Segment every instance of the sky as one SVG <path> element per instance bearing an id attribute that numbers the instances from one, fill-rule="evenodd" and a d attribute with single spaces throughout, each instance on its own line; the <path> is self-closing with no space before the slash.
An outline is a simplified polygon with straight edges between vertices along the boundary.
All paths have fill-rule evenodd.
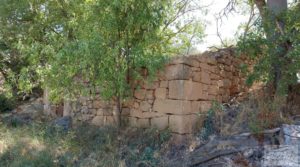
<path id="1" fill-rule="evenodd" d="M 215 15 L 225 8 L 229 1 L 230 0 L 198 0 L 201 5 L 205 6 L 209 5 L 209 7 L 207 7 L 208 13 L 204 16 L 199 12 L 195 14 L 204 19 L 202 19 L 208 23 L 205 23 L 206 27 L 204 32 L 206 36 L 203 40 L 203 42 L 196 45 L 197 50 L 201 51 L 202 52 L 210 49 L 209 48 L 209 47 L 214 46 L 220 46 L 221 42 L 217 35 L 217 27 L 216 22 Z M 237 13 L 229 15 L 229 17 L 227 18 L 223 17 L 223 24 L 219 26 L 219 31 L 223 40 L 226 39 L 234 39 L 239 26 L 241 23 L 245 23 L 248 21 L 249 17 L 249 12 L 245 11 L 243 11 L 247 14 L 242 15 Z M 287 0 L 289 6 L 291 5 L 294 0 Z"/>
<path id="2" fill-rule="evenodd" d="M 229 0 L 200 0 L 201 2 L 204 6 L 209 5 L 207 15 L 203 15 L 199 14 L 199 16 L 203 18 L 206 23 L 204 24 L 206 25 L 205 32 L 205 36 L 202 43 L 197 44 L 196 46 L 197 50 L 202 51 L 208 50 L 210 46 L 220 46 L 221 42 L 218 36 L 217 35 L 217 26 L 215 17 L 221 10 L 225 8 Z M 219 25 L 219 31 L 223 40 L 226 39 L 234 39 L 236 33 L 240 24 L 243 23 L 247 22 L 248 20 L 249 15 L 232 14 L 227 17 L 226 19 L 224 16 L 223 20 L 222 25 Z"/>

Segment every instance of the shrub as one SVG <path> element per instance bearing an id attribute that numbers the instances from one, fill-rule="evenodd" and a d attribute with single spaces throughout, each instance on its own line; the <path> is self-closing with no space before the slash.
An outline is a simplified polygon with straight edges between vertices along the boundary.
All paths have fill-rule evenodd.
<path id="1" fill-rule="evenodd" d="M 200 134 L 200 138 L 205 141 L 213 134 L 217 134 L 216 133 L 221 131 L 222 118 L 223 114 L 223 106 L 220 104 L 216 102 L 213 102 L 213 104 L 211 108 L 210 108 L 206 117 L 204 121 L 203 127 L 201 130 Z"/>
<path id="2" fill-rule="evenodd" d="M 252 105 L 251 103 L 252 108 L 248 108 L 250 109 L 249 113 L 250 113 L 249 118 L 248 125 L 251 132 L 256 134 L 261 132 L 266 129 L 269 129 L 274 128 L 281 125 L 284 121 L 284 119 L 281 113 L 284 105 L 286 104 L 284 103 L 283 98 L 277 97 L 273 99 L 266 97 L 257 97 L 256 99 L 252 99 L 251 101 Z"/>
<path id="3" fill-rule="evenodd" d="M 0 112 L 6 112 L 12 110 L 15 106 L 15 102 L 12 98 L 8 98 L 5 94 L 0 94 Z"/>

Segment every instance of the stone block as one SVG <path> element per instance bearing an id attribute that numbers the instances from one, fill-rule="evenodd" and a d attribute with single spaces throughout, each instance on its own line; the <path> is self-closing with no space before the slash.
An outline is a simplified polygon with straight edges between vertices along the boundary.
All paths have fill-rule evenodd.
<path id="1" fill-rule="evenodd" d="M 200 115 L 196 115 L 194 114 L 192 115 L 170 115 L 169 118 L 169 127 L 171 131 L 172 132 L 180 134 L 190 134 L 194 132 L 200 127 L 202 126 L 203 118 L 204 117 Z"/>
<path id="2" fill-rule="evenodd" d="M 204 62 L 200 63 L 200 66 L 201 70 L 205 70 L 210 71 L 211 70 L 211 66 L 206 63 L 202 63 Z"/>
<path id="3" fill-rule="evenodd" d="M 165 88 L 159 88 L 155 90 L 155 98 L 160 99 L 166 99 L 167 93 L 167 89 Z"/>
<path id="4" fill-rule="evenodd" d="M 89 101 L 87 101 L 87 105 L 89 109 L 93 108 L 93 101 L 91 100 Z"/>
<path id="5" fill-rule="evenodd" d="M 229 66 L 231 65 L 232 61 L 230 58 L 226 58 L 228 59 L 225 59 L 225 64 Z"/>
<path id="6" fill-rule="evenodd" d="M 134 97 L 137 99 L 144 100 L 146 96 L 146 92 L 148 92 L 144 89 L 136 89 L 134 92 Z"/>
<path id="7" fill-rule="evenodd" d="M 227 65 L 225 65 L 224 70 L 230 72 L 232 71 L 232 67 Z"/>
<path id="8" fill-rule="evenodd" d="M 159 87 L 159 82 L 157 81 L 153 81 L 155 82 L 148 82 L 143 84 L 143 88 L 148 89 L 155 89 Z"/>
<path id="9" fill-rule="evenodd" d="M 89 108 L 86 106 L 82 106 L 81 109 L 81 113 L 85 114 L 89 113 Z"/>
<path id="10" fill-rule="evenodd" d="M 97 109 L 90 109 L 90 113 L 93 115 L 97 115 Z"/>
<path id="11" fill-rule="evenodd" d="M 130 115 L 131 117 L 142 118 L 147 118 L 160 117 L 165 115 L 164 113 L 160 113 L 152 111 L 153 112 L 142 112 L 141 110 L 137 110 L 135 109 L 130 111 Z"/>
<path id="12" fill-rule="evenodd" d="M 193 81 L 197 82 L 201 82 L 201 72 L 193 72 L 192 76 L 193 80 Z"/>
<path id="13" fill-rule="evenodd" d="M 110 108 L 103 108 L 102 111 L 104 116 L 109 116 L 113 115 L 113 111 L 114 111 L 113 107 L 108 107 Z"/>
<path id="14" fill-rule="evenodd" d="M 170 65 L 166 67 L 165 72 L 165 78 L 168 80 L 189 80 L 187 79 L 191 78 L 192 72 L 190 67 L 186 65 L 182 64 L 178 64 L 176 65 Z"/>
<path id="15" fill-rule="evenodd" d="M 134 109 L 138 109 L 140 106 L 139 102 L 134 102 L 134 107 L 133 105 Z"/>
<path id="16" fill-rule="evenodd" d="M 168 86 L 168 81 L 160 81 L 160 88 L 167 88 Z"/>
<path id="17" fill-rule="evenodd" d="M 150 119 L 146 118 L 147 119 L 137 119 L 137 124 L 136 122 L 137 127 L 141 128 L 145 128 L 150 127 Z"/>
<path id="18" fill-rule="evenodd" d="M 98 126 L 100 126 L 104 125 L 104 123 L 105 117 L 103 116 L 96 116 L 92 119 L 91 124 Z"/>
<path id="19" fill-rule="evenodd" d="M 232 83 L 231 84 L 231 80 L 227 79 L 224 79 L 223 82 L 223 86 L 224 88 L 228 88 L 231 87 Z"/>
<path id="20" fill-rule="evenodd" d="M 106 118 L 104 122 L 104 125 L 116 125 L 116 121 L 114 120 L 117 119 L 113 117 L 115 116 L 106 116 Z"/>
<path id="21" fill-rule="evenodd" d="M 194 113 L 205 113 L 210 109 L 212 104 L 211 103 L 213 102 L 209 101 L 193 101 L 192 104 L 192 109 Z"/>
<path id="22" fill-rule="evenodd" d="M 219 91 L 218 86 L 216 85 L 212 85 L 210 86 L 209 86 L 208 90 L 208 94 L 215 95 L 217 95 Z"/>
<path id="23" fill-rule="evenodd" d="M 152 90 L 148 90 L 146 93 L 146 99 L 151 100 L 155 99 L 154 98 L 154 91 Z"/>
<path id="24" fill-rule="evenodd" d="M 156 99 L 154 103 L 153 110 L 159 112 L 157 113 L 172 114 L 185 114 L 190 113 L 192 112 L 191 107 L 191 103 L 190 101 L 176 100 L 164 99 L 166 100 L 160 99 Z"/>
<path id="25" fill-rule="evenodd" d="M 208 84 L 208 86 L 211 82 L 210 74 L 206 71 L 201 71 L 201 81 L 199 82 L 206 84 Z"/>
<path id="26" fill-rule="evenodd" d="M 151 106 L 152 108 L 151 104 L 150 104 L 146 101 L 142 101 L 140 105 L 140 109 L 143 111 L 147 112 L 150 111 Z"/>
<path id="27" fill-rule="evenodd" d="M 209 94 L 207 99 L 213 101 L 215 101 L 217 99 L 217 95 L 213 95 Z"/>
<path id="28" fill-rule="evenodd" d="M 192 72 L 200 72 L 202 70 L 200 68 L 196 67 L 191 67 Z"/>
<path id="29" fill-rule="evenodd" d="M 129 118 L 129 125 L 133 127 L 137 127 L 137 118 L 133 117 L 129 117 L 128 120 Z"/>
<path id="30" fill-rule="evenodd" d="M 123 108 L 122 111 L 122 116 L 129 116 L 130 114 L 130 108 Z"/>
<path id="31" fill-rule="evenodd" d="M 183 56 L 175 58 L 168 63 L 170 64 L 183 64 L 194 67 L 199 67 L 199 62 L 194 58 L 186 56 Z"/>
<path id="32" fill-rule="evenodd" d="M 217 63 L 216 58 L 212 56 L 208 56 L 206 60 L 206 62 L 210 65 L 216 65 Z"/>
<path id="33" fill-rule="evenodd" d="M 187 81 L 183 80 L 176 80 L 172 81 L 169 81 L 169 97 L 170 99 L 185 100 L 197 100 L 202 99 L 202 93 L 203 87 L 201 83 L 190 81 L 192 80 Z"/>
<path id="34" fill-rule="evenodd" d="M 100 108 L 101 108 L 102 104 L 103 103 L 99 100 L 94 100 L 93 103 L 93 108 L 97 109 Z"/>
<path id="35" fill-rule="evenodd" d="M 151 126 L 158 128 L 160 130 L 162 130 L 168 128 L 168 116 L 162 116 L 164 117 L 159 117 L 153 118 L 150 120 L 151 124 Z"/>

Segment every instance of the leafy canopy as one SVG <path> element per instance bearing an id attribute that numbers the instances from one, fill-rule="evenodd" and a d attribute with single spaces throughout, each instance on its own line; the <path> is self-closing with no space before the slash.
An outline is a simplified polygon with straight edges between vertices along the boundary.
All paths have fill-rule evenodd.
<path id="1" fill-rule="evenodd" d="M 141 79 L 141 70 L 146 70 L 150 76 L 153 76 L 165 60 L 167 55 L 177 53 L 185 46 L 190 45 L 191 41 L 186 38 L 192 33 L 201 38 L 203 29 L 198 20 L 190 20 L 178 21 L 190 8 L 191 0 L 186 1 L 160 0 L 155 1 L 149 0 L 72 0 L 49 1 L 41 0 L 1 0 L 0 15 L 1 25 L 0 40 L 8 49 L 9 53 L 4 54 L 9 57 L 14 50 L 20 59 L 26 60 L 27 64 L 21 66 L 21 72 L 12 72 L 13 79 L 22 77 L 22 84 L 16 84 L 20 88 L 28 90 L 35 86 L 49 87 L 50 92 L 55 99 L 81 94 L 100 88 L 102 95 L 107 98 L 116 97 L 124 98 L 130 96 L 130 81 Z M 179 45 L 173 45 L 175 40 Z"/>
<path id="2" fill-rule="evenodd" d="M 297 78 L 296 74 L 300 71 L 300 38 L 299 34 L 300 26 L 300 8 L 296 6 L 289 8 L 286 12 L 281 13 L 277 18 L 272 17 L 268 17 L 265 21 L 261 19 L 257 20 L 253 28 L 247 32 L 246 36 L 242 36 L 238 43 L 238 47 L 240 51 L 245 53 L 256 62 L 253 71 L 249 76 L 247 82 L 249 85 L 256 81 L 262 81 L 266 83 L 274 82 L 274 65 L 280 67 L 281 71 L 281 78 L 279 82 L 278 92 L 281 94 L 285 94 L 288 90 L 288 86 L 297 83 Z M 278 22 L 274 21 L 275 20 L 283 20 L 284 24 L 284 30 L 278 28 Z"/>

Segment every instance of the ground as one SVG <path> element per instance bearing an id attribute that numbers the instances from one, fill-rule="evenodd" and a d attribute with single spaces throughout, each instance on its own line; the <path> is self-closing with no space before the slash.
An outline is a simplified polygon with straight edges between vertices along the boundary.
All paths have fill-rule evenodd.
<path id="1" fill-rule="evenodd" d="M 167 129 L 162 131 L 155 129 L 140 129 L 127 127 L 119 129 L 112 127 L 98 127 L 87 124 L 81 124 L 70 126 L 68 123 L 60 121 L 69 121 L 69 119 L 61 119 L 49 118 L 43 114 L 43 107 L 40 99 L 30 101 L 18 107 L 12 111 L 0 114 L 1 118 L 0 127 L 0 166 L 15 167 L 66 167 L 70 166 L 79 167 L 95 167 L 99 166 L 110 167 L 133 167 L 164 166 L 168 167 L 203 166 L 248 166 L 261 166 L 261 162 L 271 163 L 275 161 L 273 157 L 277 157 L 276 162 L 287 163 L 279 158 L 285 155 L 294 155 L 295 150 L 285 147 L 286 141 L 294 141 L 288 138 L 288 137 L 294 134 L 300 134 L 300 127 L 290 119 L 286 120 L 280 117 L 279 113 L 272 110 L 278 108 L 279 101 L 274 102 L 255 98 L 257 99 L 249 99 L 241 103 L 236 102 L 224 104 L 215 104 L 209 111 L 202 128 L 196 134 L 183 137 L 171 133 Z"/>

